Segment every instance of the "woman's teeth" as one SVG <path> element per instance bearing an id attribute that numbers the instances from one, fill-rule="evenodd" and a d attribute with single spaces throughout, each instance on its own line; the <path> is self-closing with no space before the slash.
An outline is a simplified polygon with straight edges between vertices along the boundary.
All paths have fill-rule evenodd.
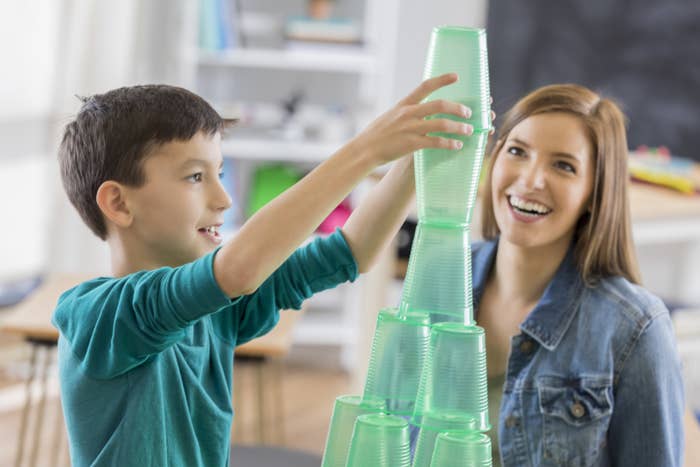
<path id="1" fill-rule="evenodd" d="M 509 195 L 508 200 L 510 205 L 517 210 L 526 214 L 537 215 L 545 215 L 552 211 L 551 209 L 541 204 L 535 202 L 527 201 L 514 195 Z"/>

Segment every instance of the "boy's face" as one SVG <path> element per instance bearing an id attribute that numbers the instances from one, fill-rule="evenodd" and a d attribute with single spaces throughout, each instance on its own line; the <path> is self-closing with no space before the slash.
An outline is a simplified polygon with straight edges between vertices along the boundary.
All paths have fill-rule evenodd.
<path id="1" fill-rule="evenodd" d="M 213 250 L 222 240 L 219 230 L 223 222 L 223 212 L 230 207 L 232 202 L 221 183 L 223 161 L 220 149 L 220 134 L 210 136 L 200 132 L 188 141 L 171 141 L 156 148 L 145 160 L 143 166 L 146 182 L 139 188 L 127 188 L 133 219 L 130 229 L 128 253 L 141 256 L 133 259 L 138 263 L 156 266 L 174 266 L 190 262 Z"/>

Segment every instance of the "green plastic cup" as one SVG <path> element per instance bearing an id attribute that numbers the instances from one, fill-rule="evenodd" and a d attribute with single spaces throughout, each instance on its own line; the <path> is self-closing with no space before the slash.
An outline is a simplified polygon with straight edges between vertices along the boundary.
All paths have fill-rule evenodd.
<path id="1" fill-rule="evenodd" d="M 396 308 L 389 308 L 380 311 L 373 340 L 364 393 L 366 399 L 377 399 L 385 401 L 388 414 L 411 415 L 414 411 L 415 403 L 430 336 L 429 315 L 422 313 L 410 313 L 400 318 Z"/>
<path id="2" fill-rule="evenodd" d="M 491 130 L 489 72 L 488 67 L 487 38 L 485 29 L 453 26 L 441 26 L 433 29 L 429 45 L 427 57 L 424 69 L 424 79 L 452 72 L 458 73 L 459 78 L 457 82 L 439 89 L 432 93 L 427 100 L 443 99 L 461 102 L 471 108 L 472 112 L 471 118 L 466 120 L 455 117 L 449 117 L 458 120 L 465 121 L 473 125 L 476 131 L 487 131 Z"/>
<path id="3" fill-rule="evenodd" d="M 432 412 L 423 415 L 423 424 L 420 428 L 417 440 L 414 458 L 412 467 L 430 467 L 436 439 L 439 434 L 447 431 L 464 433 L 475 432 L 477 427 L 477 423 L 475 419 L 459 412 Z"/>
<path id="4" fill-rule="evenodd" d="M 431 324 L 446 321 L 450 321 L 466 324 L 473 324 L 471 257 L 468 228 L 419 222 L 415 235 L 399 307 L 401 317 L 412 311 L 430 314 Z"/>
<path id="5" fill-rule="evenodd" d="M 479 132 L 465 138 L 463 148 L 457 151 L 444 149 L 426 149 L 417 151 L 414 155 L 414 168 L 416 180 L 416 188 L 418 220 L 424 222 L 467 226 L 471 223 L 488 136 L 487 132 Z"/>
<path id="6" fill-rule="evenodd" d="M 448 432 L 439 434 L 436 440 L 434 451 L 430 467 L 492 467 L 492 454 L 491 441 L 487 434 L 479 433 L 456 433 Z"/>
<path id="7" fill-rule="evenodd" d="M 336 398 L 333 413 L 331 419 L 322 461 L 322 467 L 345 467 L 352 434 L 357 417 L 367 414 L 380 413 L 384 412 L 385 408 L 384 401 L 372 399 L 366 399 L 358 395 L 344 395 Z"/>
<path id="8" fill-rule="evenodd" d="M 347 462 L 347 467 L 410 467 L 411 463 L 410 454 L 410 439 L 408 422 L 400 417 L 384 414 L 370 414 L 357 417 L 354 429 Z"/>
<path id="9" fill-rule="evenodd" d="M 431 329 L 430 343 L 422 375 L 412 422 L 415 426 L 423 426 L 425 414 L 445 412 L 459 412 L 475 420 L 477 431 L 488 431 L 490 427 L 488 412 L 488 398 L 486 348 L 484 329 L 478 326 L 471 326 L 448 322 L 435 324 Z"/>
<path id="10" fill-rule="evenodd" d="M 445 118 L 471 123 L 475 133 L 471 136 L 448 134 L 436 134 L 462 140 L 465 146 L 459 151 L 432 149 L 419 150 L 415 154 L 415 164 L 418 212 L 419 220 L 455 224 L 470 224 L 488 135 L 491 128 L 488 62 L 485 30 L 446 26 L 435 28 L 432 33 L 424 73 L 424 79 L 450 72 L 458 72 L 459 80 L 451 85 L 438 89 L 429 96 L 426 101 L 442 99 L 463 103 L 472 109 L 472 118 L 464 119 L 451 115 L 437 115 L 429 118 Z"/>

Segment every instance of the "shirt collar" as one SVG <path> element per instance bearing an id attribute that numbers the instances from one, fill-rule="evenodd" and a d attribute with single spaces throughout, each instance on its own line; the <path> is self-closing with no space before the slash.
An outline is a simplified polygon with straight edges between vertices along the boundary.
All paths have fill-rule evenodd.
<path id="1" fill-rule="evenodd" d="M 547 286 L 541 298 L 520 326 L 521 331 L 529 335 L 541 345 L 549 350 L 556 348 L 572 321 L 578 307 L 584 285 L 582 278 L 577 268 L 572 245 L 559 266 L 553 278 Z M 498 245 L 498 238 L 484 243 L 472 253 L 473 305 L 476 312 L 486 283 L 494 264 Z"/>

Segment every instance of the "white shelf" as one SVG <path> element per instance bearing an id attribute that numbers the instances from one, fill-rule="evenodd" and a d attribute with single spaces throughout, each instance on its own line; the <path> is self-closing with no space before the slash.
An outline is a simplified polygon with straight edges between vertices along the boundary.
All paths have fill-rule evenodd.
<path id="1" fill-rule="evenodd" d="M 266 139 L 252 139 L 231 137 L 233 138 L 222 141 L 221 145 L 223 156 L 242 159 L 296 162 L 319 163 L 328 158 L 342 146 L 343 142 L 335 142 L 289 141 Z"/>
<path id="2" fill-rule="evenodd" d="M 220 66 L 294 70 L 353 73 L 371 73 L 375 71 L 376 65 L 376 60 L 373 55 L 360 48 L 339 48 L 335 50 L 286 50 L 264 49 L 237 49 L 222 51 L 198 51 L 198 64 L 204 66 Z"/>

